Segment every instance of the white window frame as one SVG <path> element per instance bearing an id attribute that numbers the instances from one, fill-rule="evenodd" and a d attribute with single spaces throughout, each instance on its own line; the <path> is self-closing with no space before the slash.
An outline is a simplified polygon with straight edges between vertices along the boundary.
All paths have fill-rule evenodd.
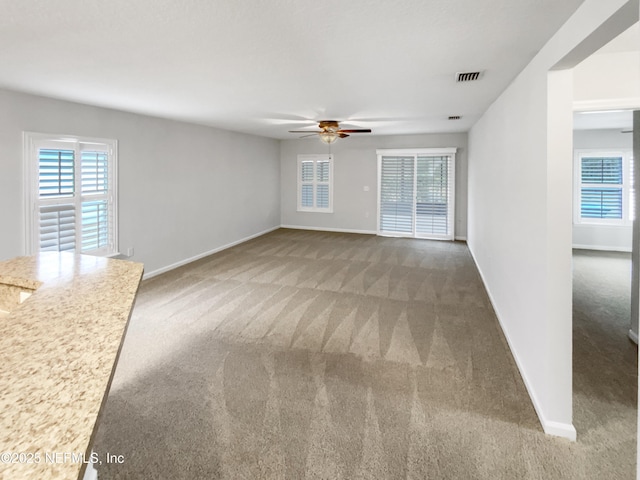
<path id="1" fill-rule="evenodd" d="M 456 170 L 456 159 L 457 147 L 445 147 L 441 148 L 419 148 L 397 149 L 376 149 L 377 159 L 378 183 L 377 206 L 377 235 L 381 236 L 418 238 L 440 240 L 455 240 L 455 216 L 456 180 L 455 176 Z M 451 220 L 448 225 L 448 232 L 442 235 L 432 234 L 420 234 L 416 232 L 416 214 L 415 209 L 417 190 L 416 186 L 417 182 L 417 175 L 415 175 L 416 162 L 419 156 L 441 156 L 450 158 L 449 170 L 448 175 L 449 201 L 447 207 L 447 215 Z M 413 187 L 414 203 L 412 215 L 412 233 L 382 231 L 381 226 L 382 169 L 382 160 L 383 156 L 414 157 L 414 183 Z"/>
<path id="2" fill-rule="evenodd" d="M 23 132 L 23 149 L 24 183 L 25 200 L 24 205 L 25 231 L 24 250 L 28 256 L 40 251 L 39 206 L 73 203 L 77 212 L 81 212 L 82 201 L 94 198 L 107 201 L 110 217 L 110 228 L 108 245 L 102 248 L 85 251 L 76 250 L 75 252 L 89 255 L 110 257 L 119 255 L 118 242 L 118 188 L 117 181 L 118 177 L 117 140 L 109 139 L 68 135 L 46 134 L 34 132 Z M 82 157 L 78 154 L 84 146 L 94 144 L 108 153 L 108 188 L 106 193 L 90 194 L 83 194 L 81 187 L 81 175 L 75 175 L 74 194 L 69 197 L 48 199 L 39 197 L 39 150 L 43 148 L 59 149 L 66 148 L 77 151 L 74 157 L 76 172 L 82 172 L 79 163 Z M 81 214 L 76 214 L 76 246 L 81 245 L 82 223 Z"/>
<path id="3" fill-rule="evenodd" d="M 632 225 L 633 207 L 632 203 L 633 189 L 632 169 L 633 153 L 631 149 L 576 149 L 574 152 L 574 186 L 573 191 L 574 197 L 573 220 L 575 225 L 598 225 L 628 227 Z M 623 182 L 621 187 L 622 193 L 622 219 L 581 218 L 582 171 L 582 157 L 621 157 L 623 162 Z M 606 184 L 605 187 L 615 187 L 615 184 Z"/>
<path id="4" fill-rule="evenodd" d="M 297 211 L 304 212 L 333 213 L 333 167 L 334 163 L 332 154 L 299 154 L 297 158 Z M 328 207 L 317 207 L 317 185 L 328 185 Z M 329 180 L 325 182 L 317 180 L 317 163 L 321 161 L 329 163 Z M 303 185 L 312 185 L 313 195 L 313 206 L 310 207 L 302 205 L 302 189 Z M 309 161 L 313 162 L 313 181 L 302 181 L 302 164 Z"/>

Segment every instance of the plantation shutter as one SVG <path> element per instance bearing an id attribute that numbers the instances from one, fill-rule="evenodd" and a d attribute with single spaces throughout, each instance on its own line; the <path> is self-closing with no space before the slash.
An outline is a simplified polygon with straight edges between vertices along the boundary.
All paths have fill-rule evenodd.
<path id="1" fill-rule="evenodd" d="M 81 153 L 81 163 L 82 177 L 81 181 L 82 201 L 82 215 L 81 220 L 82 228 L 81 239 L 82 251 L 98 250 L 109 246 L 109 232 L 113 230 L 108 205 L 109 199 L 107 194 L 109 185 L 108 156 L 107 152 L 87 150 Z"/>
<path id="2" fill-rule="evenodd" d="M 322 209 L 329 209 L 329 192 L 330 184 L 329 186 L 330 172 L 330 161 L 327 159 L 319 159 L 316 163 L 316 207 Z"/>
<path id="3" fill-rule="evenodd" d="M 44 148 L 38 151 L 38 198 L 43 199 L 50 199 L 55 203 L 51 205 L 44 204 L 39 207 L 38 223 L 39 237 L 39 247 L 41 251 L 75 251 L 76 224 L 74 203 L 68 203 L 75 193 L 75 150 Z"/>
<path id="4" fill-rule="evenodd" d="M 59 196 L 69 196 L 74 194 L 75 188 L 75 154 L 74 150 L 62 149 L 40 149 L 38 160 L 38 193 L 40 198 Z"/>
<path id="5" fill-rule="evenodd" d="M 39 245 L 40 251 L 74 251 L 76 247 L 76 229 L 75 204 L 59 204 L 61 205 L 43 206 L 39 207 Z"/>
<path id="6" fill-rule="evenodd" d="M 581 157 L 581 189 L 580 212 L 581 218 L 590 219 L 623 219 L 623 157 Z"/>
<path id="7" fill-rule="evenodd" d="M 300 173 L 301 177 L 301 196 L 300 203 L 303 208 L 314 208 L 314 160 L 303 160 L 301 163 Z"/>

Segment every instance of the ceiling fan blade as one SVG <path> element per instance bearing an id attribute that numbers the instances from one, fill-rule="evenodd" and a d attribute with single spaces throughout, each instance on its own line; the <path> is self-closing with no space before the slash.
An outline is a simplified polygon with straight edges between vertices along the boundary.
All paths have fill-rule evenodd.
<path id="1" fill-rule="evenodd" d="M 306 138 L 318 135 L 318 133 L 310 133 L 312 134 L 304 135 L 298 138 Z"/>
<path id="2" fill-rule="evenodd" d="M 341 129 L 337 132 L 340 133 L 371 133 L 371 129 Z"/>
<path id="3" fill-rule="evenodd" d="M 348 134 L 344 133 L 343 132 L 345 131 L 341 131 L 337 133 L 340 138 L 344 138 L 349 136 Z"/>
<path id="4" fill-rule="evenodd" d="M 305 130 L 302 130 L 298 131 L 289 131 L 289 133 L 312 133 L 314 134 L 321 133 L 321 131 L 313 132 L 315 131 Z"/>

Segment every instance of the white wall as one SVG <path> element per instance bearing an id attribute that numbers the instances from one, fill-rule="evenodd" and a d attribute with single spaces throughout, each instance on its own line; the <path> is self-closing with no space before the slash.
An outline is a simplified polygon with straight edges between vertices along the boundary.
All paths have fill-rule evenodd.
<path id="1" fill-rule="evenodd" d="M 492 299 L 493 304 L 545 432 L 575 438 L 572 417 L 571 252 L 572 148 L 571 141 L 573 92 L 571 71 L 548 71 L 557 65 L 574 66 L 636 21 L 638 16 L 638 0 L 586 0 L 473 127 L 469 135 L 468 243 Z"/>
<path id="2" fill-rule="evenodd" d="M 631 322 L 630 337 L 635 336 L 636 344 L 638 339 L 639 327 L 640 295 L 640 274 L 637 269 L 640 265 L 640 223 L 636 214 L 633 229 L 632 268 L 632 277 L 631 306 L 632 318 Z M 637 167 L 640 163 L 640 110 L 636 110 L 634 113 L 633 123 L 634 127 L 633 139 L 634 161 L 634 166 Z M 637 452 L 636 456 L 637 466 L 636 479 L 640 478 L 640 446 L 637 445 Z M 640 176 L 640 169 L 636 168 L 634 171 L 634 184 L 638 185 Z M 636 212 L 640 211 L 640 194 L 635 197 L 635 204 Z M 640 410 L 640 381 L 638 381 L 638 410 Z M 637 438 L 640 438 L 640 414 L 638 417 Z M 640 355 L 638 361 L 638 370 L 640 373 Z"/>
<path id="3" fill-rule="evenodd" d="M 632 226 L 616 226 L 573 224 L 573 244 L 574 248 L 622 251 L 630 252 L 632 243 Z M 620 129 L 601 129 L 599 130 L 575 130 L 573 136 L 574 150 L 587 149 L 597 149 L 610 150 L 625 149 L 632 150 L 632 134 L 622 133 Z M 640 67 L 640 56 L 637 61 Z"/>
<path id="4" fill-rule="evenodd" d="M 119 244 L 122 253 L 129 247 L 136 249 L 132 260 L 144 262 L 146 274 L 152 273 L 280 225 L 279 141 L 195 125 L 0 90 L 0 224 L 3 228 L 0 237 L 0 260 L 24 254 L 24 236 L 22 152 L 22 131 L 30 131 L 118 139 L 119 145 Z"/>
<path id="5" fill-rule="evenodd" d="M 582 104 L 607 106 L 618 105 L 620 101 L 630 101 L 631 105 L 639 106 L 640 97 L 640 51 L 630 52 L 598 53 L 589 57 L 575 67 L 574 72 L 574 101 L 578 107 Z"/>
<path id="6" fill-rule="evenodd" d="M 456 238 L 466 238 L 467 195 L 467 133 L 451 133 L 443 134 L 405 135 L 391 136 L 353 135 L 346 139 L 337 140 L 331 147 L 331 152 L 334 156 L 334 213 L 322 213 L 297 212 L 297 154 L 329 153 L 329 147 L 315 138 L 289 140 L 281 142 L 281 217 L 283 226 L 308 227 L 322 229 L 375 233 L 377 228 L 377 160 L 376 149 L 387 148 L 440 147 L 458 147 L 456 154 L 456 217 L 455 234 Z M 365 186 L 369 186 L 369 191 L 364 191 Z"/>

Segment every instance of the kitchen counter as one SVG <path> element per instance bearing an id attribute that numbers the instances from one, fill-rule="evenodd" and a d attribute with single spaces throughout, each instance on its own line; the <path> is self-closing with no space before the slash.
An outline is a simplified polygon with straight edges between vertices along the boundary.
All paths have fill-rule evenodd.
<path id="1" fill-rule="evenodd" d="M 47 252 L 0 262 L 0 303 L 9 304 L 0 320 L 0 479 L 76 479 L 82 477 L 90 457 L 93 437 L 102 406 L 106 400 L 126 329 L 143 271 L 141 263 L 66 253 Z"/>

